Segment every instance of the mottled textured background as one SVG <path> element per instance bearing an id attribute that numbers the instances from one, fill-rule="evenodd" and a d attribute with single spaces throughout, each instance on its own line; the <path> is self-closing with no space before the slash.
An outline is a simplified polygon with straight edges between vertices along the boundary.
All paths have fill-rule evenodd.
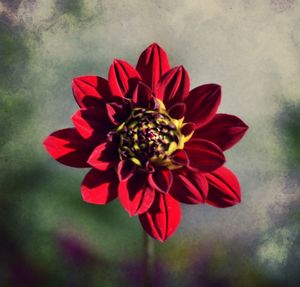
<path id="1" fill-rule="evenodd" d="M 157 259 L 157 286 L 298 286 L 300 279 L 300 205 L 299 182 L 300 158 L 300 0 L 167 0 L 163 1 L 75 0 L 0 0 L 0 257 L 0 286 L 124 286 L 140 286 L 143 275 L 142 264 L 142 231 L 136 218 L 129 218 L 117 201 L 107 206 L 94 206 L 82 202 L 79 187 L 85 171 L 68 168 L 58 164 L 46 154 L 41 143 L 50 132 L 71 125 L 70 116 L 77 109 L 69 87 L 73 77 L 83 74 L 97 74 L 106 77 L 108 68 L 113 58 L 125 59 L 134 65 L 140 52 L 152 42 L 157 42 L 167 51 L 173 66 L 182 64 L 190 73 L 192 87 L 200 84 L 214 82 L 223 85 L 223 97 L 220 111 L 240 116 L 251 128 L 239 144 L 227 153 L 228 165 L 239 177 L 243 190 L 243 203 L 230 209 L 218 209 L 208 206 L 184 206 L 182 223 L 176 234 L 165 244 L 156 243 Z"/>

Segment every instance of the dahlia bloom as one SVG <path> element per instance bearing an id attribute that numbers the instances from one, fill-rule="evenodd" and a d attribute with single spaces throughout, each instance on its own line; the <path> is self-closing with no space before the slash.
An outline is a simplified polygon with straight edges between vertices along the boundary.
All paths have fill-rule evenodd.
<path id="1" fill-rule="evenodd" d="M 191 204 L 208 204 L 218 207 L 230 207 L 240 202 L 241 194 L 238 179 L 229 169 L 223 166 L 225 160 L 224 151 L 230 148 L 240 140 L 248 128 L 246 124 L 236 116 L 216 113 L 221 99 L 221 87 L 216 84 L 208 84 L 197 87 L 191 90 L 188 72 L 181 66 L 171 68 L 166 53 L 161 47 L 154 43 L 142 53 L 135 68 L 123 60 L 114 60 L 109 69 L 108 80 L 97 76 L 81 76 L 74 79 L 72 84 L 73 94 L 80 108 L 72 117 L 74 128 L 68 128 L 56 131 L 45 139 L 44 145 L 49 154 L 60 163 L 73 167 L 84 168 L 91 168 L 83 180 L 81 187 L 81 193 L 84 201 L 94 204 L 106 204 L 118 197 L 121 204 L 130 216 L 138 215 L 144 230 L 157 240 L 164 241 L 173 234 L 179 224 L 181 215 L 180 203 Z"/>

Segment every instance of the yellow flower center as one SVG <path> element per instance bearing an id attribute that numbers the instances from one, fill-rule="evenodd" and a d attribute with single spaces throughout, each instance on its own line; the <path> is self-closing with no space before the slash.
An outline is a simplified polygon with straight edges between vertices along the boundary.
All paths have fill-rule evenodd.
<path id="1" fill-rule="evenodd" d="M 165 166 L 171 169 L 177 168 L 172 163 L 169 157 L 176 149 L 183 149 L 184 143 L 189 139 L 191 135 L 187 137 L 181 134 L 181 129 L 183 125 L 183 119 L 177 120 L 170 117 L 161 101 L 159 101 L 160 106 L 159 110 L 148 110 L 144 108 L 134 108 L 127 120 L 120 125 L 116 130 L 120 140 L 119 143 L 119 153 L 120 159 L 130 159 L 137 165 L 144 168 L 149 161 L 155 165 Z"/>

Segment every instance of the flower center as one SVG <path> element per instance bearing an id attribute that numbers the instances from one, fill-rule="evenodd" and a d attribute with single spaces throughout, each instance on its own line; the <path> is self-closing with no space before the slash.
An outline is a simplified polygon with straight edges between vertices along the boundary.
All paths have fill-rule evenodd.
<path id="1" fill-rule="evenodd" d="M 136 164 L 140 166 L 145 167 L 148 161 L 157 164 L 161 163 L 172 153 L 179 143 L 179 134 L 177 129 L 171 118 L 167 114 L 152 110 L 147 110 L 143 108 L 135 108 L 128 119 L 117 128 L 117 132 L 120 138 L 119 153 L 121 159 L 131 159 Z"/>

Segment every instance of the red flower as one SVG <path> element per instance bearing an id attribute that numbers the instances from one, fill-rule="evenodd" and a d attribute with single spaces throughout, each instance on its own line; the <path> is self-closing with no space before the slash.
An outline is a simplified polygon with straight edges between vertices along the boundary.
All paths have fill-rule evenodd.
<path id="1" fill-rule="evenodd" d="M 181 212 L 179 203 L 196 204 L 207 203 L 217 207 L 228 207 L 239 203 L 241 199 L 240 186 L 237 178 L 231 171 L 223 166 L 225 159 L 223 152 L 231 147 L 241 139 L 249 127 L 236 116 L 225 114 L 216 114 L 221 98 L 221 87 L 216 84 L 206 84 L 190 90 L 189 74 L 182 66 L 171 68 L 165 51 L 156 44 L 151 44 L 141 55 L 135 68 L 123 60 L 115 60 L 110 67 L 107 80 L 97 76 L 84 76 L 75 78 L 72 85 L 74 96 L 80 108 L 72 117 L 75 128 L 69 128 L 56 131 L 46 138 L 44 145 L 50 155 L 62 164 L 74 167 L 86 167 L 91 168 L 81 184 L 81 192 L 84 201 L 95 204 L 105 204 L 118 197 L 122 205 L 131 216 L 139 215 L 141 224 L 147 233 L 158 240 L 163 241 L 173 234 L 180 221 Z"/>

